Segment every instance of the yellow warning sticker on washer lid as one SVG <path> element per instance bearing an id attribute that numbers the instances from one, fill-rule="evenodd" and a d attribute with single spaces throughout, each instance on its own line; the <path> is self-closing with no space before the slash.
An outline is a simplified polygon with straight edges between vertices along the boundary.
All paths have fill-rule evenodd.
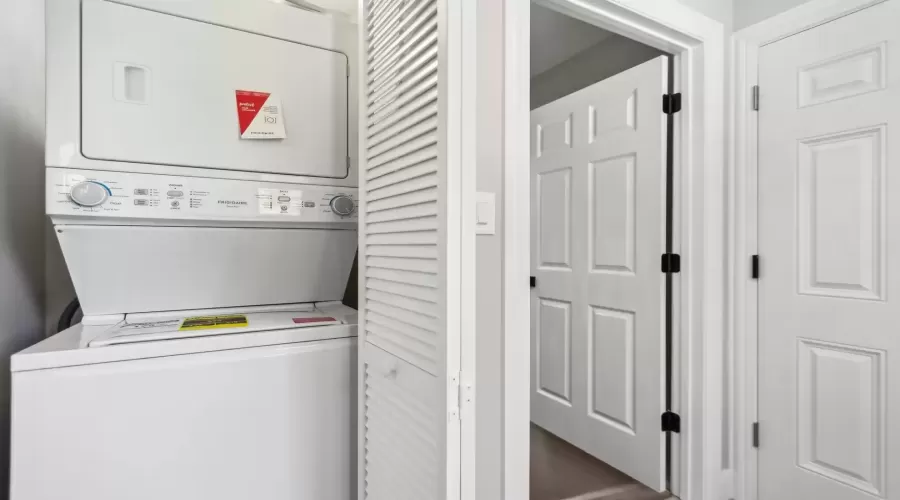
<path id="1" fill-rule="evenodd" d="M 179 329 L 180 331 L 193 330 L 199 330 L 223 328 L 236 328 L 247 327 L 249 324 L 246 315 L 220 315 L 218 316 L 205 316 L 191 317 L 184 319 Z"/>

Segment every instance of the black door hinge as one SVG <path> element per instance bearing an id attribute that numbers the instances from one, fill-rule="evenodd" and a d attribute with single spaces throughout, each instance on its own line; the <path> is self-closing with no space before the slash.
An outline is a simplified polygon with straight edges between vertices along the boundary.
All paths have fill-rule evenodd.
<path id="1" fill-rule="evenodd" d="M 759 86 L 755 84 L 752 88 L 752 109 L 755 111 L 759 111 L 760 98 L 759 93 Z"/>
<path id="2" fill-rule="evenodd" d="M 680 254 L 671 254 L 667 253 L 662 255 L 661 265 L 661 269 L 663 273 L 680 273 Z"/>
<path id="3" fill-rule="evenodd" d="M 759 279 L 759 255 L 751 255 L 751 279 Z"/>
<path id="4" fill-rule="evenodd" d="M 671 432 L 680 433 L 681 426 L 680 417 L 679 415 L 671 411 L 667 411 L 661 415 L 661 428 L 663 432 Z"/>
<path id="5" fill-rule="evenodd" d="M 531 288 L 535 288 L 536 286 L 536 277 L 532 276 L 530 278 L 530 286 Z"/>
<path id="6" fill-rule="evenodd" d="M 681 93 L 677 93 L 673 94 L 667 94 L 663 95 L 663 112 L 666 114 L 673 114 L 681 111 Z"/>
<path id="7" fill-rule="evenodd" d="M 755 448 L 759 448 L 759 423 L 755 421 L 752 425 L 752 446 Z"/>

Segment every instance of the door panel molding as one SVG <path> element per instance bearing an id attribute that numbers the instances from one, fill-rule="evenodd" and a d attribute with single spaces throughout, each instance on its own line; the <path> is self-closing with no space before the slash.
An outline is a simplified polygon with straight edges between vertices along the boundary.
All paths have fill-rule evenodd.
<path id="1" fill-rule="evenodd" d="M 732 36 L 731 53 L 730 123 L 728 149 L 728 176 L 730 183 L 728 190 L 728 264 L 726 272 L 729 310 L 726 339 L 733 365 L 733 397 L 727 410 L 731 418 L 733 452 L 730 456 L 734 473 L 734 498 L 742 500 L 758 500 L 758 453 L 754 443 L 753 425 L 758 421 L 758 348 L 757 304 L 758 284 L 752 274 L 752 259 L 758 252 L 757 226 L 758 114 L 754 109 L 753 87 L 759 85 L 759 52 L 761 47 L 887 1 L 883 0 L 812 0 L 806 3 L 737 32 Z M 798 76 L 799 102 L 804 106 L 811 106 L 876 90 L 882 85 L 885 72 L 880 70 L 884 55 L 883 47 L 875 45 L 806 66 Z M 841 65 L 850 68 L 853 63 L 864 58 L 870 59 L 869 72 L 856 75 L 852 86 L 833 87 L 831 92 L 806 86 L 812 73 L 827 66 Z M 879 291 L 872 275 L 871 289 L 857 287 L 829 288 L 825 292 L 846 297 L 877 299 Z M 760 276 L 765 276 L 765 256 L 760 256 Z M 764 443 L 765 428 L 759 432 Z M 763 108 L 766 104 L 763 98 L 758 105 Z M 877 230 L 872 236 L 879 238 Z"/>

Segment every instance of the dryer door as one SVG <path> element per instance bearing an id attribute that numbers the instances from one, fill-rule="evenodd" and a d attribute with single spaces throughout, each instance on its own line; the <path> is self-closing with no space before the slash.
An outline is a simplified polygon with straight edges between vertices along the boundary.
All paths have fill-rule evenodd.
<path id="1" fill-rule="evenodd" d="M 334 178 L 348 176 L 348 61 L 345 54 L 257 34 L 106 1 L 84 1 L 82 13 L 82 154 L 88 158 L 138 163 L 198 167 Z"/>

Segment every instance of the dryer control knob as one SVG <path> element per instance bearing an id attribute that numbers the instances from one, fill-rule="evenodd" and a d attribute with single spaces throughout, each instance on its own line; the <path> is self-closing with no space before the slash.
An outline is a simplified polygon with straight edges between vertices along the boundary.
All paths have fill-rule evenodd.
<path id="1" fill-rule="evenodd" d="M 355 203 L 351 197 L 347 195 L 337 195 L 330 202 L 331 209 L 336 214 L 342 216 L 348 216 L 352 214 L 355 209 Z"/>
<path id="2" fill-rule="evenodd" d="M 106 186 L 98 182 L 92 181 L 84 181 L 73 185 L 70 189 L 69 195 L 73 202 L 79 205 L 87 207 L 93 207 L 101 205 L 109 198 L 110 192 Z"/>

